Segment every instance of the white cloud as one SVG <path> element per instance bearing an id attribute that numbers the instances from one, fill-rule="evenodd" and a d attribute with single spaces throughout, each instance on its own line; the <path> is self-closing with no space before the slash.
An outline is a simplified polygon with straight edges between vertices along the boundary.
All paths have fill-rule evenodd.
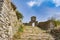
<path id="1" fill-rule="evenodd" d="M 44 1 L 51 1 L 49 0 L 32 0 L 26 3 L 31 7 L 32 7 L 36 5 L 36 6 L 40 6 Z M 60 5 L 60 0 L 52 0 L 53 2 L 54 4 L 55 2 L 56 7 L 59 7 Z"/>
<path id="2" fill-rule="evenodd" d="M 28 2 L 27 1 L 28 6 L 32 7 L 36 5 L 36 6 L 40 6 L 44 1 L 51 1 L 49 0 L 32 0 Z M 59 7 L 60 5 L 60 0 L 52 0 L 53 2 L 54 4 L 55 2 L 56 7 Z"/>
<path id="3" fill-rule="evenodd" d="M 53 0 L 54 4 L 55 2 L 56 7 L 59 7 L 60 5 L 60 0 Z"/>
<path id="4" fill-rule="evenodd" d="M 44 0 L 33 0 L 26 3 L 31 7 L 36 6 L 34 5 L 39 6 L 41 5 L 41 4 Z"/>
<path id="5" fill-rule="evenodd" d="M 33 6 L 37 3 L 35 1 L 31 1 L 27 3 L 31 8 Z"/>

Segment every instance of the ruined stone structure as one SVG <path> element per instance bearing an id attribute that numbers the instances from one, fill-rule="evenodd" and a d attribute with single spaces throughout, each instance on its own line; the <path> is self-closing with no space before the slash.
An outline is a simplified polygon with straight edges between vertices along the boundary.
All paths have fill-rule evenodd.
<path id="1" fill-rule="evenodd" d="M 53 28 L 57 26 L 56 25 L 54 21 L 50 20 L 44 22 L 40 22 L 38 23 L 38 27 L 40 27 L 42 29 L 46 30 L 50 30 L 55 29 Z"/>
<path id="2" fill-rule="evenodd" d="M 28 23 L 23 23 L 24 25 L 33 26 L 33 27 L 38 25 L 38 21 L 36 21 L 36 17 L 34 16 L 32 16 L 31 19 L 32 20 Z"/>
<path id="3" fill-rule="evenodd" d="M 15 12 L 16 10 L 15 11 L 16 7 L 14 7 L 14 5 L 9 1 L 11 0 L 0 0 L 0 40 L 12 40 L 12 38 L 14 34 L 17 30 L 19 26 L 19 23 Z"/>
<path id="4" fill-rule="evenodd" d="M 32 16 L 31 19 L 32 20 L 28 23 L 24 23 L 24 25 L 33 26 L 33 27 L 36 26 L 45 30 L 50 30 L 54 28 L 55 26 L 56 28 L 56 25 L 54 21 L 53 20 L 49 20 L 44 22 L 40 22 L 36 21 L 36 17 L 34 16 Z"/>
<path id="5" fill-rule="evenodd" d="M 37 17 L 33 16 L 31 18 L 31 22 L 30 20 L 29 25 L 33 26 L 37 26 L 38 22 L 37 20 L 36 22 L 36 18 Z"/>

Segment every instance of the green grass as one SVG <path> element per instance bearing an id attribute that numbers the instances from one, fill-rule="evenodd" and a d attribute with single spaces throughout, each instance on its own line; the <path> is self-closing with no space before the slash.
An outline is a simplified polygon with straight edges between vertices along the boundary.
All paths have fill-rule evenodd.
<path id="1" fill-rule="evenodd" d="M 18 30 L 18 32 L 23 32 L 23 26 L 21 25 Z"/>
<path id="2" fill-rule="evenodd" d="M 60 25 L 60 21 L 55 21 L 57 25 Z"/>

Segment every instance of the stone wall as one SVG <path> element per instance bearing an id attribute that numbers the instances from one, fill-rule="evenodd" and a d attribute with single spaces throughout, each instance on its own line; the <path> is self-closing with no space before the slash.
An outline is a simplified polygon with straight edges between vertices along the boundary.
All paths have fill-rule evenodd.
<path id="1" fill-rule="evenodd" d="M 51 20 L 50 20 L 43 22 L 39 22 L 38 25 L 38 27 L 44 30 L 51 30 L 55 28 L 56 26 L 55 22 Z"/>
<path id="2" fill-rule="evenodd" d="M 10 38 L 12 38 L 14 34 L 17 30 L 19 26 L 19 22 L 16 15 L 15 10 L 13 10 L 10 0 L 0 0 L 0 40 L 13 40 Z"/>

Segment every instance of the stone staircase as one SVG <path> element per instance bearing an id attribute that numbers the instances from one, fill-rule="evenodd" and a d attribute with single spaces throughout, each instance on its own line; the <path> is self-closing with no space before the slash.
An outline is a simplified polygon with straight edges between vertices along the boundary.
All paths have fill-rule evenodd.
<path id="1" fill-rule="evenodd" d="M 50 34 L 46 33 L 46 31 L 39 29 L 41 28 L 29 26 L 25 26 L 24 31 L 20 36 L 20 39 L 17 40 L 54 40 L 54 39 Z"/>

